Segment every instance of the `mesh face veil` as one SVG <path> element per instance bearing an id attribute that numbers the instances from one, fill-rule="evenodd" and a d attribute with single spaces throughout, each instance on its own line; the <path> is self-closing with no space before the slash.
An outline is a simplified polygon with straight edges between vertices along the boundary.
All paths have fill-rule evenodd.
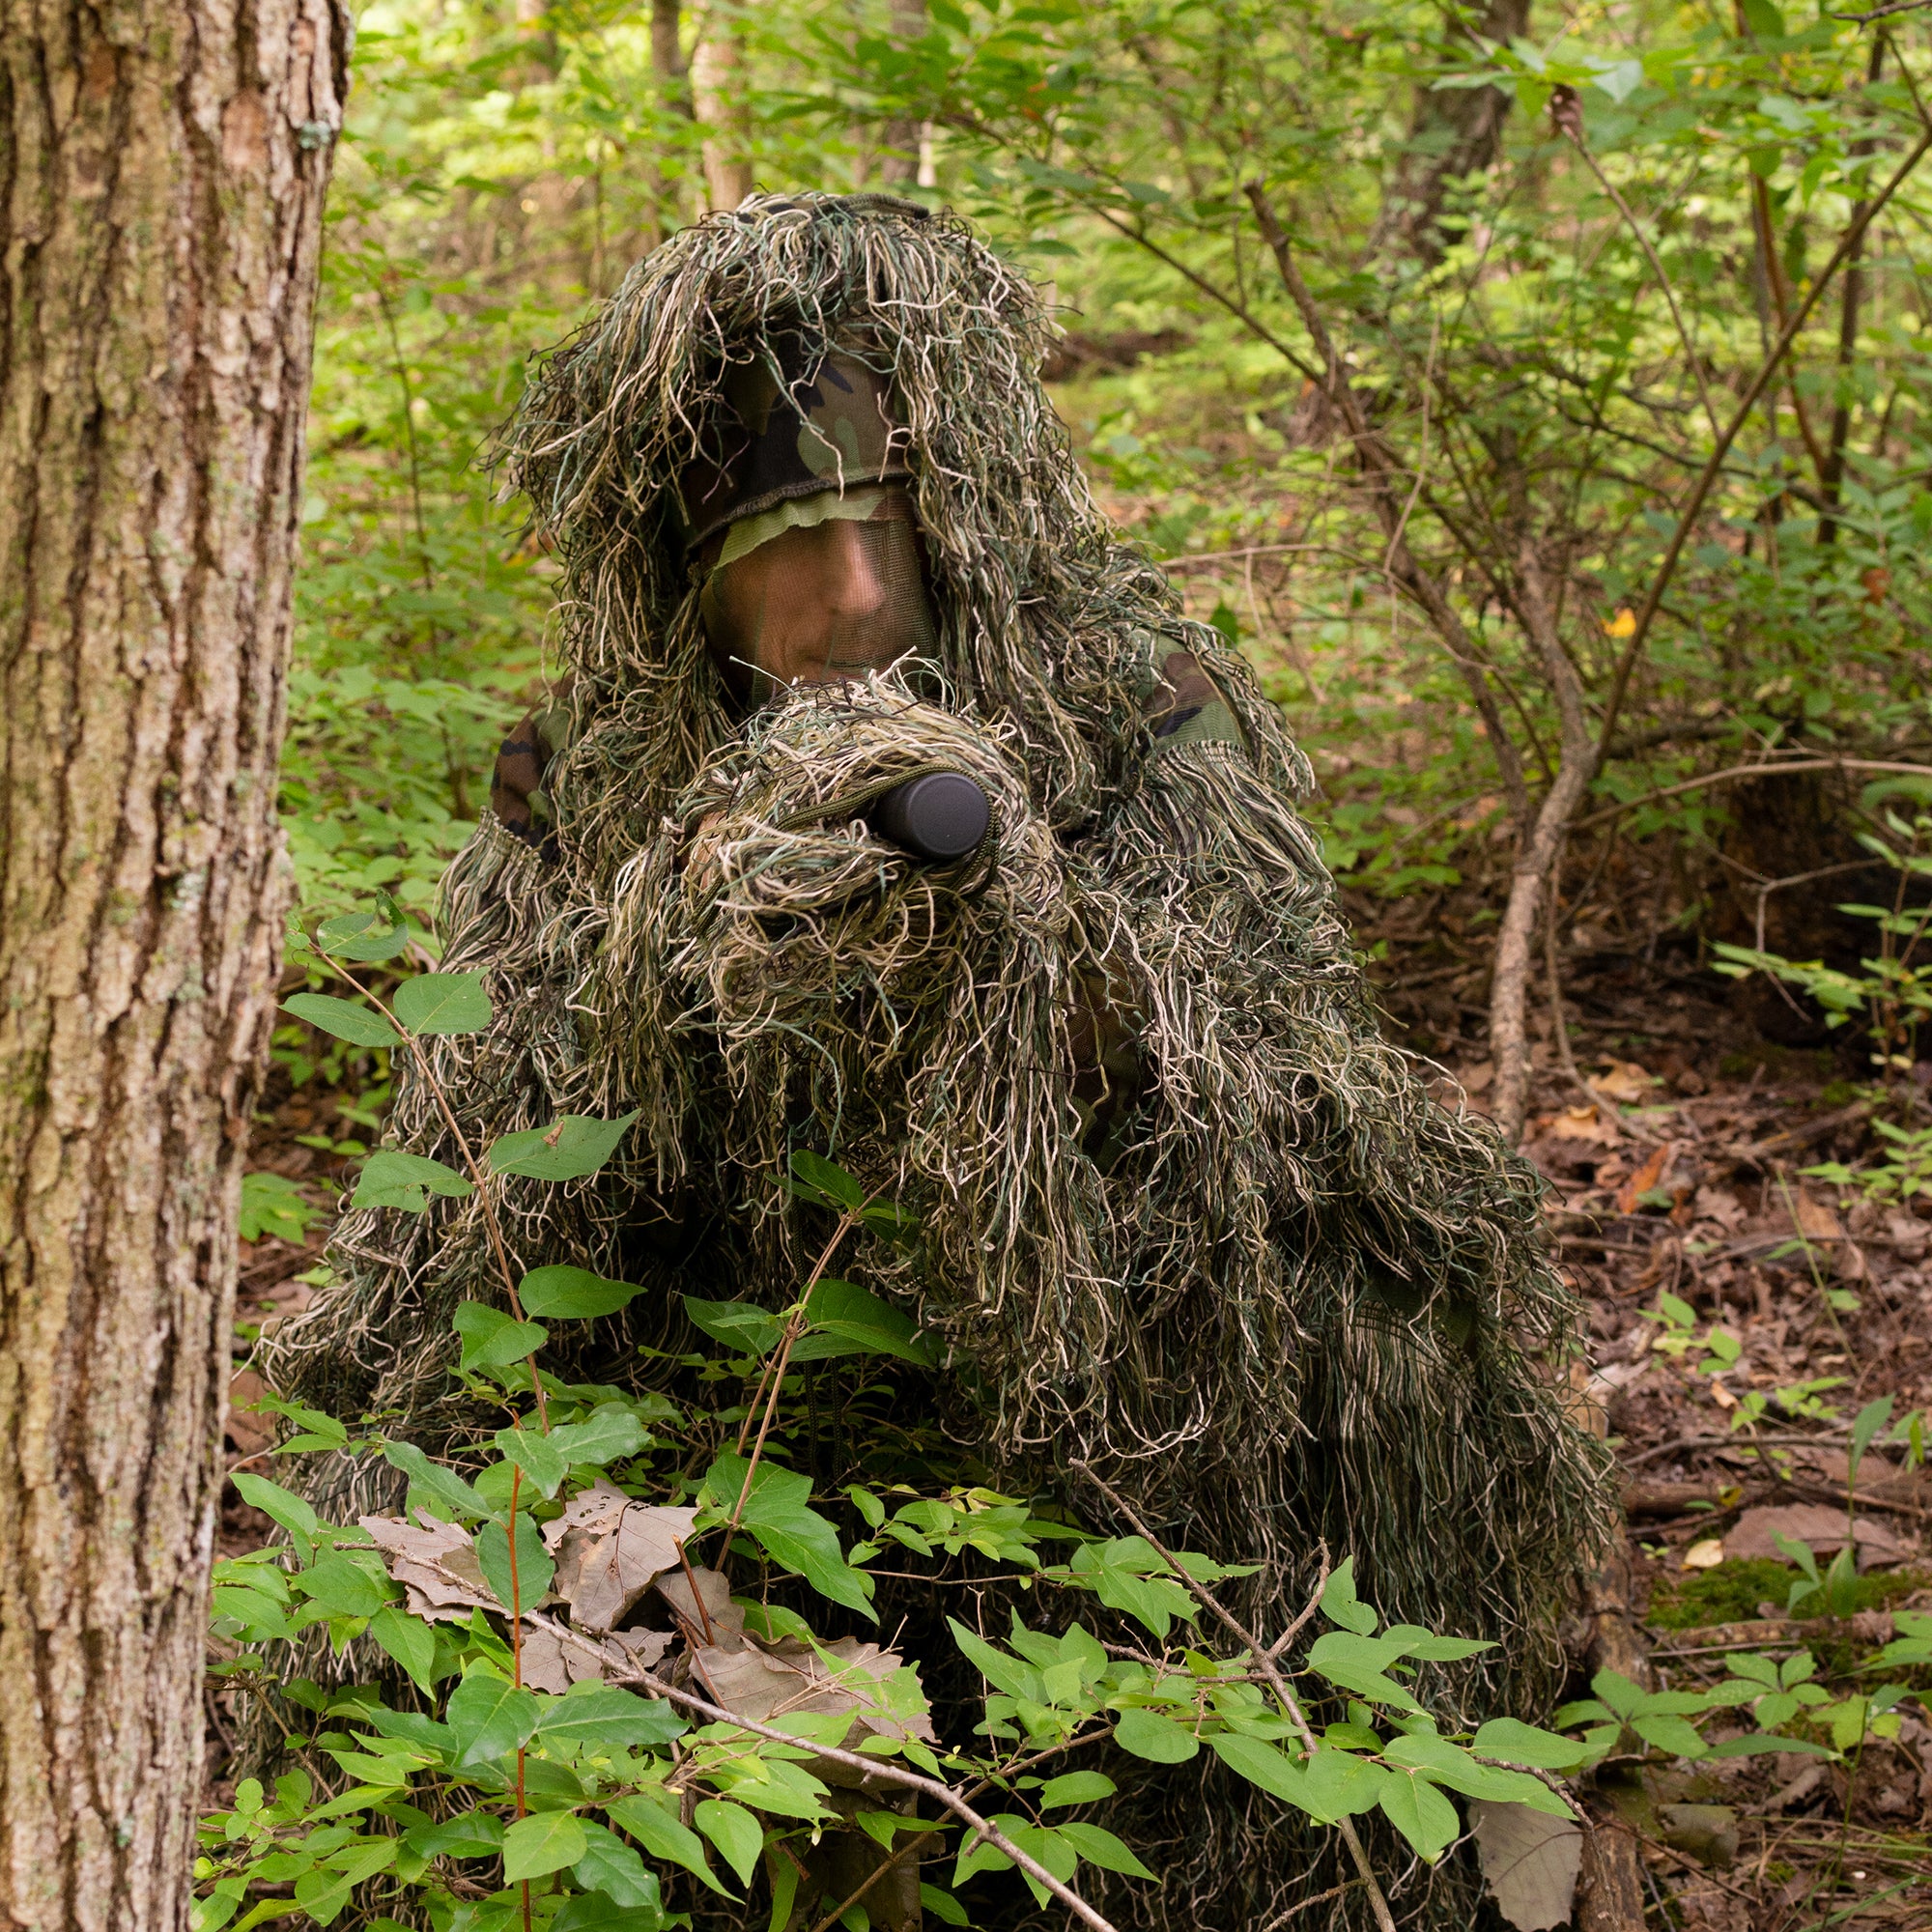
<path id="1" fill-rule="evenodd" d="M 726 548 L 708 577 L 699 606 L 707 638 L 735 690 L 759 701 L 797 682 L 827 682 L 888 666 L 909 655 L 929 656 L 935 648 L 935 631 L 920 555 L 913 508 L 903 489 L 892 486 L 866 493 L 866 501 L 827 495 L 786 507 L 808 515 L 765 532 L 735 524 L 726 534 Z"/>
<path id="2" fill-rule="evenodd" d="M 724 402 L 705 454 L 686 471 L 681 491 L 688 544 L 706 578 L 699 607 L 708 640 L 739 695 L 761 700 L 795 683 L 831 681 L 932 651 L 935 640 L 905 463 L 905 434 L 894 409 L 889 379 L 849 347 L 813 351 L 797 337 L 786 337 L 773 351 L 729 370 L 723 385 Z"/>

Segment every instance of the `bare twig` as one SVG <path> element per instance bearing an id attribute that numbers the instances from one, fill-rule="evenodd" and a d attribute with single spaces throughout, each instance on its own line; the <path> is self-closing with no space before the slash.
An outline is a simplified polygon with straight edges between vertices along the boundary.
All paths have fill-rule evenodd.
<path id="1" fill-rule="evenodd" d="M 1174 1553 L 1167 1549 L 1122 1496 L 1086 1463 L 1074 1459 L 1070 1465 L 1092 1482 L 1206 1608 L 1215 1616 L 1256 1659 L 1282 1710 L 1311 1752 L 1320 1745 L 1297 1700 L 1281 1672 L 1272 1652 L 1204 1585 L 1197 1581 Z M 1344 1818 L 1335 1825 L 1365 1887 L 1379 1932 L 1396 1932 L 1395 1921 L 1351 1820 Z"/>
<path id="2" fill-rule="evenodd" d="M 1626 811 L 1715 785 L 1764 776 L 1833 770 L 1857 771 L 1932 778 L 1932 764 L 1836 757 L 1811 757 L 1728 768 L 1654 790 L 1640 797 L 1620 802 L 1575 820 L 1570 830 L 1582 831 L 1614 818 Z"/>
<path id="3" fill-rule="evenodd" d="M 925 1794 L 960 1819 L 977 1838 L 985 1839 L 1050 1892 L 1094 1932 L 1117 1932 L 1109 1920 L 976 1810 L 948 1784 L 877 1757 L 870 1757 L 833 1747 L 813 1745 L 814 1755 L 892 1784 Z M 776 1742 L 795 1747 L 800 1741 L 796 1735 L 732 1713 L 645 1670 L 625 1681 L 641 1684 L 663 1698 L 708 1719 Z"/>

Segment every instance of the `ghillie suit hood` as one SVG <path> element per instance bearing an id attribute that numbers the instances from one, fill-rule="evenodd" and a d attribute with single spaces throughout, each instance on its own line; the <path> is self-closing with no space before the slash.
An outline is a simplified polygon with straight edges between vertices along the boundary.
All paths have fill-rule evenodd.
<path id="1" fill-rule="evenodd" d="M 489 1035 L 438 1043 L 440 1075 L 483 1134 L 640 1109 L 618 1164 L 561 1190 L 511 1181 L 502 1211 L 522 1264 L 570 1261 L 632 1280 L 783 1302 L 809 1234 L 771 1184 L 794 1147 L 827 1152 L 919 1217 L 920 1244 L 866 1272 L 950 1348 L 950 1425 L 1017 1485 L 1057 1482 L 1091 1521 L 1106 1511 L 1066 1470 L 1087 1462 L 1189 1548 L 1263 1566 L 1244 1602 L 1259 1616 L 1301 1601 L 1322 1542 L 1387 1615 L 1500 1645 L 1435 1686 L 1451 1704 L 1533 1715 L 1559 1681 L 1558 1610 L 1605 1531 L 1602 1458 L 1566 1420 L 1560 1396 L 1576 1313 L 1542 1243 L 1538 1182 L 1485 1125 L 1440 1108 L 1379 1032 L 1315 842 L 1292 807 L 1310 773 L 1246 668 L 1099 516 L 1037 376 L 1048 330 L 1036 292 L 959 224 L 880 197 L 754 199 L 682 233 L 639 265 L 593 322 L 539 367 L 505 442 L 511 473 L 562 559 L 557 633 L 571 680 L 527 838 L 488 816 L 445 883 L 446 966 L 487 970 L 497 1018 Z M 900 409 L 936 626 L 932 660 L 741 715 L 704 642 L 678 499 L 731 364 L 797 337 L 864 345 Z M 420 1440 L 465 1428 L 446 1321 L 458 1298 L 498 1299 L 474 1205 L 438 1202 L 420 1218 L 381 1210 L 349 1217 L 332 1251 L 343 1279 L 267 1350 L 277 1387 L 333 1412 L 400 1414 Z M 1162 1885 L 1109 1899 L 1118 1923 L 1244 1928 L 1346 1879 L 1316 1833 L 1211 1767 L 1206 1804 L 1153 1791 Z M 898 776 L 939 765 L 978 777 L 995 804 L 995 837 L 958 867 L 924 868 L 869 836 L 851 803 Z M 395 1117 L 401 1146 L 452 1158 L 433 1099 L 404 1077 Z M 1407 1892 L 1428 1923 L 1471 1923 L 1473 1882 L 1445 1868 Z M 310 1492 L 339 1520 L 384 1496 L 343 1494 L 347 1468 L 311 1470 Z M 633 1313 L 606 1325 L 605 1350 L 665 1337 Z M 1331 1922 L 1361 1918 L 1360 1893 L 1345 1889 Z"/>

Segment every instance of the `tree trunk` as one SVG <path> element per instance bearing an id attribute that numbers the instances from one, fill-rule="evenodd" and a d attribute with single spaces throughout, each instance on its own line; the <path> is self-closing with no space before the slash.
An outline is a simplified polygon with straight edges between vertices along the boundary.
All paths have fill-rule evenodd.
<path id="1" fill-rule="evenodd" d="M 1460 237 L 1461 224 L 1444 210 L 1451 182 L 1489 170 L 1500 156 L 1502 133 L 1513 101 L 1510 92 L 1494 87 L 1438 90 L 1422 83 L 1416 90 L 1409 132 L 1397 162 L 1367 251 L 1372 258 L 1392 252 L 1411 256 L 1428 268 L 1440 262 L 1447 246 Z M 1489 0 L 1481 17 L 1473 23 L 1473 34 L 1482 41 L 1505 45 L 1527 34 L 1531 0 Z"/>
<path id="2" fill-rule="evenodd" d="M 922 124 L 904 115 L 886 122 L 880 130 L 880 151 L 878 156 L 878 180 L 888 187 L 916 184 L 920 174 L 923 129 Z M 927 29 L 926 0 L 890 0 L 889 32 L 894 42 L 904 44 L 920 40 Z"/>
<path id="3" fill-rule="evenodd" d="M 703 132 L 702 162 L 710 210 L 731 210 L 753 190 L 753 172 L 749 151 L 750 116 L 745 88 L 742 23 L 736 12 L 719 6 L 714 2 L 708 22 L 692 58 L 690 72 L 695 117 Z"/>
<path id="4" fill-rule="evenodd" d="M 167 1930 L 185 1922 L 201 1760 L 201 1670 L 233 1304 L 238 1188 L 272 1007 L 286 873 L 273 814 L 323 195 L 346 83 L 349 19 L 340 0 L 133 0 L 120 9 L 0 0 L 0 1928 Z"/>

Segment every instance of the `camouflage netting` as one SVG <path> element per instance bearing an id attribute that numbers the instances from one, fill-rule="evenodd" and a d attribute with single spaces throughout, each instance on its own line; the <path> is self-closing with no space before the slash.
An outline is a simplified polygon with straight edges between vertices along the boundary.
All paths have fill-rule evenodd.
<path id="1" fill-rule="evenodd" d="M 921 1217 L 925 1238 L 900 1257 L 867 1249 L 865 1278 L 945 1339 L 949 1425 L 1015 1484 L 1063 1485 L 1090 1522 L 1123 1531 L 1065 1471 L 1085 1459 L 1188 1548 L 1264 1564 L 1242 1606 L 1265 1622 L 1297 1607 L 1322 1538 L 1387 1615 L 1501 1643 L 1436 1689 L 1470 1711 L 1543 1710 L 1562 1672 L 1555 1624 L 1605 1524 L 1604 1463 L 1560 1401 L 1576 1311 L 1543 1245 L 1537 1180 L 1484 1123 L 1442 1110 L 1378 1031 L 1316 844 L 1291 805 L 1310 774 L 1246 668 L 1097 514 L 1037 378 L 1048 327 L 1033 288 L 957 224 L 878 197 L 755 199 L 681 234 L 639 264 L 593 322 L 541 365 L 506 440 L 511 474 L 558 548 L 569 730 L 543 781 L 549 838 L 539 851 L 488 816 L 446 881 L 447 966 L 487 969 L 497 1018 L 489 1035 L 439 1042 L 438 1063 L 468 1126 L 486 1137 L 573 1113 L 642 1111 L 616 1166 L 564 1189 L 510 1181 L 505 1224 L 522 1265 L 570 1261 L 665 1288 L 785 1302 L 814 1224 L 772 1186 L 790 1148 L 825 1151 Z M 740 716 L 705 644 L 674 504 L 677 476 L 701 451 L 724 365 L 781 334 L 859 342 L 889 370 L 907 430 L 938 636 L 933 659 Z M 332 1250 L 342 1279 L 265 1351 L 281 1390 L 337 1413 L 383 1412 L 432 1447 L 474 1426 L 448 1383 L 455 1301 L 500 1298 L 473 1205 L 438 1200 L 422 1218 L 386 1210 L 350 1217 Z M 1274 1804 L 1198 1764 L 1160 1774 L 1136 1831 L 1166 1886 L 1122 1887 L 1107 1906 L 1123 1926 L 1259 1927 L 1345 1875 Z M 995 837 L 956 867 L 922 867 L 848 816 L 854 797 L 934 764 L 977 776 L 995 803 Z M 1384 1839 L 1378 1861 L 1414 1923 L 1464 1926 L 1478 1912 L 1466 1866 L 1427 1874 Z M 1173 654 L 1186 652 L 1219 696 L 1193 728 L 1155 732 Z M 646 1295 L 594 1339 L 600 1374 L 637 1374 L 632 1342 L 665 1339 Z M 400 1079 L 396 1143 L 449 1160 L 454 1151 L 430 1095 Z M 327 1463 L 308 1471 L 308 1492 L 337 1521 L 389 1496 Z M 1296 1922 L 1366 1923 L 1358 1890 Z"/>

